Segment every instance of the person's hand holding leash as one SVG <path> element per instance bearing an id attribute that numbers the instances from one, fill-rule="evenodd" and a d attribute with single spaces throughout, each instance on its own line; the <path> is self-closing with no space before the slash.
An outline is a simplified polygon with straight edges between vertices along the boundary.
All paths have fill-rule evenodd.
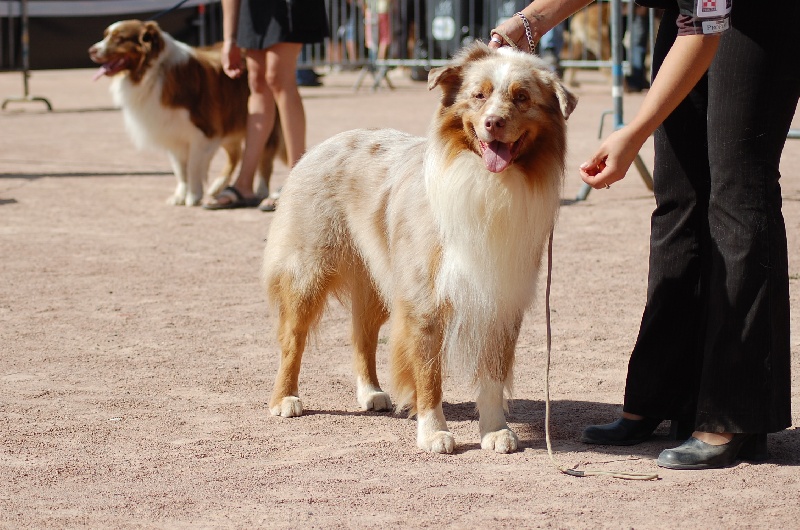
<path id="1" fill-rule="evenodd" d="M 520 12 L 518 12 L 491 31 L 491 38 L 488 47 L 495 49 L 507 45 L 525 52 L 534 53 L 535 41 L 536 36 L 532 33 L 530 24 L 526 16 Z"/>
<path id="2" fill-rule="evenodd" d="M 495 49 L 506 45 L 525 52 L 534 53 L 535 45 L 539 38 L 580 8 L 589 4 L 591 0 L 548 0 L 543 2 L 531 3 L 510 17 L 491 31 L 489 47 Z"/>

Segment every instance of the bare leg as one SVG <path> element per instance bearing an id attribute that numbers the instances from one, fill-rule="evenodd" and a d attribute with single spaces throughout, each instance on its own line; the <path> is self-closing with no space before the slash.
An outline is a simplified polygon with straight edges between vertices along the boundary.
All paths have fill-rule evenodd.
<path id="1" fill-rule="evenodd" d="M 247 70 L 250 93 L 248 100 L 248 114 L 245 144 L 238 176 L 233 185 L 242 197 L 249 198 L 254 196 L 253 184 L 255 176 L 266 142 L 270 135 L 275 121 L 275 99 L 267 81 L 268 73 L 268 51 L 262 50 L 248 50 L 246 57 Z M 217 200 L 222 203 L 227 202 L 228 198 L 223 196 Z"/>
<path id="2" fill-rule="evenodd" d="M 281 118 L 281 123 L 289 168 L 293 167 L 304 153 L 306 146 L 306 121 L 303 103 L 296 82 L 296 73 L 297 60 L 303 45 L 296 43 L 279 43 L 267 50 L 267 63 L 266 80 Z M 274 204 L 274 199 L 268 197 L 263 203 Z"/>

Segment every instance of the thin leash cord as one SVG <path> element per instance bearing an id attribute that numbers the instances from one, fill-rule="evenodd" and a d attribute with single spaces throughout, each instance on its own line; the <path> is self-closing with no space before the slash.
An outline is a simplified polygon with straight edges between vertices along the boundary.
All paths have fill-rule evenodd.
<path id="1" fill-rule="evenodd" d="M 189 0 L 181 0 L 176 4 L 169 8 L 149 18 L 148 20 L 155 20 L 171 12 L 176 10 Z"/>
<path id="2" fill-rule="evenodd" d="M 550 297 L 552 270 L 552 256 L 553 230 L 551 230 L 548 242 L 546 290 L 545 300 L 546 322 L 546 348 L 547 352 L 546 369 L 545 402 L 545 434 L 547 450 L 551 461 L 558 470 L 565 474 L 578 477 L 595 476 L 609 476 L 616 478 L 630 480 L 655 480 L 659 478 L 657 474 L 647 474 L 619 471 L 589 470 L 578 470 L 561 465 L 555 460 L 552 449 L 550 435 L 550 398 L 549 379 L 551 355 L 551 344 L 552 340 L 550 312 Z"/>

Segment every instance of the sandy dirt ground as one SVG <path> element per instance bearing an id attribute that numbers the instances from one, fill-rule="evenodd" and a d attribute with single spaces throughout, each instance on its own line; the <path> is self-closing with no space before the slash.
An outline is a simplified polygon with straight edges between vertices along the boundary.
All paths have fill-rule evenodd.
<path id="1" fill-rule="evenodd" d="M 770 461 L 702 472 L 662 471 L 653 462 L 660 450 L 676 444 L 666 439 L 666 423 L 653 441 L 627 448 L 586 446 L 578 441 L 584 425 L 613 420 L 619 414 L 628 359 L 645 299 L 649 222 L 654 200 L 635 171 L 610 190 L 593 191 L 585 202 L 572 201 L 581 186 L 576 167 L 596 148 L 601 113 L 613 107 L 604 77 L 583 72 L 579 106 L 569 123 L 569 167 L 555 239 L 552 299 L 552 440 L 556 460 L 563 465 L 659 474 L 659 480 L 643 482 L 601 477 L 574 478 L 558 472 L 547 455 L 544 432 L 546 350 L 543 288 L 521 331 L 510 423 L 522 441 L 520 452 L 504 456 L 480 450 L 473 393 L 457 380 L 447 382 L 444 410 L 458 443 L 455 455 L 428 455 L 415 447 L 415 422 L 404 415 L 359 412 L 351 372 L 347 312 L 333 304 L 304 360 L 300 392 L 308 413 L 297 419 L 272 418 L 266 406 L 278 360 L 274 326 L 258 278 L 262 249 L 273 214 L 250 210 L 212 212 L 164 204 L 175 183 L 164 153 L 136 152 L 107 93 L 108 79 L 92 83 L 90 70 L 33 72 L 30 93 L 49 98 L 55 109 L 48 113 L 40 103 L 11 103 L 0 116 L 0 527 L 6 528 L 535 528 L 797 528 L 800 512 L 800 141 L 788 140 L 782 164 L 792 292 L 793 427 L 769 437 Z M 310 146 L 348 128 L 382 126 L 424 135 L 439 96 L 397 70 L 390 73 L 396 89 L 353 90 L 358 74 L 328 74 L 322 88 L 304 88 Z M 0 98 L 22 93 L 20 74 L 0 73 Z M 379 354 L 379 375 L 389 384 L 385 328 Z M 626 117 L 640 105 L 641 94 L 625 96 Z M 652 141 L 641 152 L 646 163 L 652 166 Z M 274 181 L 279 186 L 288 172 L 279 164 Z"/>

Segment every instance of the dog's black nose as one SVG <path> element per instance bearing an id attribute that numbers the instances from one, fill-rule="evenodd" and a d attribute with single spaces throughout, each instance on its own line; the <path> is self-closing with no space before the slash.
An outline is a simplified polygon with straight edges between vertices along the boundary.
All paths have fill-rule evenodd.
<path id="1" fill-rule="evenodd" d="M 493 131 L 498 129 L 502 129 L 505 125 L 505 119 L 498 116 L 488 116 L 485 121 L 485 127 L 487 131 Z"/>

